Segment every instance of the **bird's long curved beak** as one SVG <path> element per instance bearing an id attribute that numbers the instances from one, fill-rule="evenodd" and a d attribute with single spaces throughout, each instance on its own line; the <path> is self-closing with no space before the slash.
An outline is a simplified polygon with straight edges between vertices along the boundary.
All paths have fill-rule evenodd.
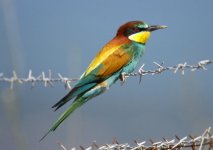
<path id="1" fill-rule="evenodd" d="M 152 25 L 148 27 L 148 31 L 152 32 L 153 31 L 160 29 L 164 29 L 168 27 L 169 26 L 161 25 Z"/>

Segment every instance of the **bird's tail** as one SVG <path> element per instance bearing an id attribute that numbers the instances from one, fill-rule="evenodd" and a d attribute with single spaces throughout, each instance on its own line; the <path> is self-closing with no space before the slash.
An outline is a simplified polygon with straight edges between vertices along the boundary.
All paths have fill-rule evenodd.
<path id="1" fill-rule="evenodd" d="M 73 112 L 79 107 L 85 103 L 86 101 L 87 103 L 87 99 L 80 96 L 78 96 L 68 109 L 63 113 L 53 125 L 49 130 L 40 140 L 41 141 L 51 132 L 56 130 L 61 123 Z"/>
<path id="2" fill-rule="evenodd" d="M 40 141 L 44 139 L 50 132 L 55 131 L 62 122 L 73 112 L 78 108 L 88 101 L 89 100 L 98 95 L 102 93 L 107 89 L 109 88 L 110 84 L 114 83 L 114 77 L 113 80 L 111 78 L 108 82 L 106 81 L 105 81 L 97 85 L 93 88 L 77 96 L 71 105 L 58 119 L 49 130 L 41 139 Z"/>

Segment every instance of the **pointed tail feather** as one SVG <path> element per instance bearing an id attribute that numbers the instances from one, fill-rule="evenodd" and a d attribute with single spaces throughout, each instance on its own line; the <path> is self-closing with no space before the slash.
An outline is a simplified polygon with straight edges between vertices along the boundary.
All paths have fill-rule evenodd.
<path id="1" fill-rule="evenodd" d="M 57 110 L 67 102 L 73 98 L 73 94 L 75 89 L 72 90 L 59 101 L 51 107 L 56 109 L 53 111 L 56 111 Z"/>
<path id="2" fill-rule="evenodd" d="M 99 84 L 95 83 L 91 84 L 93 83 L 87 85 L 81 88 L 86 88 L 79 92 L 85 91 L 82 93 L 78 96 L 75 99 L 71 105 L 58 119 L 49 130 L 41 139 L 40 141 L 44 139 L 50 132 L 55 131 L 62 122 L 73 112 L 79 107 L 92 98 L 106 91 L 110 85 L 111 84 L 115 82 L 114 77 L 112 81 L 112 79 L 110 79 L 108 84 L 108 82 L 103 82 Z M 89 88 L 95 87 L 89 90 L 88 90 Z M 95 86 L 93 85 L 96 84 L 97 86 L 93 87 Z M 85 89 L 87 89 L 86 93 L 85 90 Z M 69 96 L 64 96 L 67 97 Z"/>
<path id="3" fill-rule="evenodd" d="M 49 130 L 40 140 L 41 141 L 51 132 L 56 130 L 61 123 L 73 112 L 79 107 L 84 104 L 87 100 L 84 98 L 83 99 L 80 95 L 80 97 L 77 97 L 73 103 L 71 105 L 58 119 Z"/>
<path id="4" fill-rule="evenodd" d="M 56 109 L 54 111 L 58 110 L 58 109 L 70 100 L 75 97 L 82 94 L 83 93 L 88 90 L 95 86 L 97 83 L 89 83 L 91 84 L 87 84 L 83 86 L 78 87 L 74 87 L 68 94 L 55 104 L 51 107 L 54 108 Z"/>

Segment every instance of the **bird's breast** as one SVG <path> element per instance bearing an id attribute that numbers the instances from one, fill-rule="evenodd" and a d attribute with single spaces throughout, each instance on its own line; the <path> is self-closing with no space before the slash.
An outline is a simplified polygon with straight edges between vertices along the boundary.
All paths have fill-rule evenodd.
<path id="1" fill-rule="evenodd" d="M 130 44 L 128 50 L 130 51 L 128 52 L 131 56 L 132 59 L 129 62 L 122 70 L 123 70 L 122 72 L 130 73 L 134 71 L 134 70 L 137 66 L 140 61 L 141 58 L 145 50 L 145 45 L 135 42 L 134 41 L 131 45 Z"/>

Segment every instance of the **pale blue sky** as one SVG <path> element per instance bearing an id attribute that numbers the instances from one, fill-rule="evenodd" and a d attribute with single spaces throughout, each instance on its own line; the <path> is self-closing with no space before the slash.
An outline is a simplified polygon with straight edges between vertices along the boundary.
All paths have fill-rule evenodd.
<path id="1" fill-rule="evenodd" d="M 181 62 L 192 64 L 204 59 L 213 59 L 213 46 L 212 42 L 213 28 L 213 17 L 212 0 L 185 0 L 173 1 L 169 0 L 159 1 L 152 0 L 148 1 L 140 0 L 125 1 L 121 0 L 92 0 L 88 1 L 78 0 L 45 0 L 0 0 L 0 71 L 9 77 L 14 69 L 21 76 L 26 76 L 29 68 L 37 75 L 44 71 L 52 70 L 54 77 L 58 73 L 71 78 L 79 77 L 95 55 L 115 34 L 118 27 L 125 22 L 133 20 L 141 20 L 151 24 L 167 25 L 169 28 L 152 33 L 151 37 L 147 45 L 145 54 L 140 64 L 145 63 L 147 69 L 154 68 L 153 61 L 160 63 L 164 61 L 166 66 L 171 66 Z M 140 141 L 152 139 L 159 140 L 163 137 L 171 138 L 176 134 L 183 136 L 190 134 L 197 135 L 209 126 L 213 126 L 213 112 L 212 89 L 213 65 L 208 65 L 208 71 L 185 72 L 184 76 L 170 72 L 154 76 L 144 76 L 142 84 L 138 84 L 138 78 L 129 78 L 123 86 L 118 82 L 106 93 L 94 99 L 75 112 L 53 133 L 40 143 L 38 141 L 69 104 L 57 112 L 51 111 L 51 106 L 67 93 L 62 84 L 56 84 L 51 88 L 46 88 L 39 84 L 32 90 L 28 84 L 15 86 L 13 90 L 9 90 L 9 85 L 5 83 L 0 83 L 0 144 L 2 149 L 24 149 L 35 150 L 60 149 L 55 142 L 60 141 L 68 147 L 88 146 L 95 140 L 100 145 L 110 143 L 115 136 L 120 143 L 132 143 L 136 139 Z"/>

